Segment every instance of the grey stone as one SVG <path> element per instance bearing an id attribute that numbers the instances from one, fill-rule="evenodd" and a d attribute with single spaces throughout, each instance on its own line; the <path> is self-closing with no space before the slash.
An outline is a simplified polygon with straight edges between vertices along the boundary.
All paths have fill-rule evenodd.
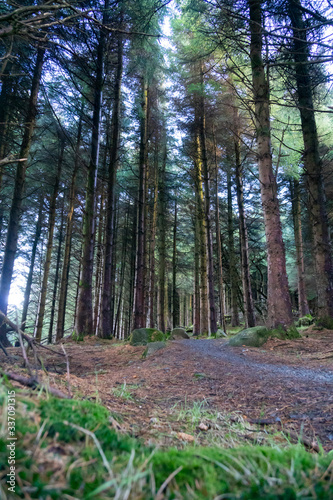
<path id="1" fill-rule="evenodd" d="M 158 341 L 156 342 L 151 342 L 148 344 L 146 349 L 143 355 L 145 356 L 143 357 L 147 357 L 153 354 L 159 350 L 164 348 L 165 346 L 166 348 L 166 343 L 163 341 Z"/>
<path id="2" fill-rule="evenodd" d="M 190 338 L 188 334 L 186 332 L 184 328 L 174 328 L 171 333 L 171 334 L 170 338 L 173 340 L 188 339 Z"/>

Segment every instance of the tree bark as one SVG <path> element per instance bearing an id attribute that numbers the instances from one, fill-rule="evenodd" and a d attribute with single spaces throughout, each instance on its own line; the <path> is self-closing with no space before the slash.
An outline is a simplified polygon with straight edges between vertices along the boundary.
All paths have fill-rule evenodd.
<path id="1" fill-rule="evenodd" d="M 18 162 L 16 171 L 14 191 L 8 225 L 2 272 L 0 282 L 0 309 L 5 315 L 7 314 L 8 298 L 12 279 L 19 232 L 19 226 L 26 174 L 28 162 L 24 161 Z M 37 110 L 37 103 L 41 76 L 45 52 L 45 48 L 40 46 L 37 52 L 37 56 L 33 75 L 30 95 L 22 142 L 20 150 L 20 158 L 28 158 L 30 150 L 32 138 L 35 126 Z M 2 323 L 0 329 L 0 341 L 5 347 L 10 345 L 6 335 L 6 325 Z"/>
<path id="2" fill-rule="evenodd" d="M 262 23 L 261 0 L 248 0 L 250 11 L 250 26 L 251 36 L 250 53 L 255 109 L 255 122 L 256 130 L 260 187 L 264 216 L 267 251 L 268 293 L 268 313 L 267 322 L 269 327 L 277 327 L 281 324 L 285 329 L 293 323 L 292 311 L 286 270 L 285 251 L 282 235 L 279 206 L 277 195 L 277 185 L 272 166 L 272 160 L 270 130 L 269 90 L 266 78 L 262 56 Z"/>
<path id="3" fill-rule="evenodd" d="M 316 274 L 317 300 L 318 317 L 333 316 L 333 273 L 332 250 L 330 238 L 324 185 L 322 163 L 319 152 L 319 143 L 313 101 L 312 88 L 308 62 L 309 51 L 305 24 L 302 18 L 302 8 L 300 0 L 288 0 L 288 12 L 292 25 L 294 49 L 293 54 L 295 65 L 295 76 L 297 87 L 298 106 L 300 113 L 304 147 L 303 155 L 305 175 L 309 197 L 309 208 L 312 231 L 314 257 Z"/>

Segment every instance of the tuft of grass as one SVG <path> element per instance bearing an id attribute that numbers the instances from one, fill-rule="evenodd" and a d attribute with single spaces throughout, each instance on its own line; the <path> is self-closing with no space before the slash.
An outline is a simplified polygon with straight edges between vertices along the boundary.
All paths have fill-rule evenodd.
<path id="1" fill-rule="evenodd" d="M 112 388 L 112 394 L 117 397 L 122 398 L 126 400 L 134 400 L 133 396 L 130 390 L 129 391 L 129 386 L 126 385 L 126 382 L 125 382 L 118 388 Z M 137 388 L 137 386 L 134 387 Z"/>

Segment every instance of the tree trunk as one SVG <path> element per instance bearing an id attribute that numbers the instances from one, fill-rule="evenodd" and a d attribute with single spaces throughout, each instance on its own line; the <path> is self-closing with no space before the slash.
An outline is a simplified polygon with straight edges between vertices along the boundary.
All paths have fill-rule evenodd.
<path id="1" fill-rule="evenodd" d="M 12 279 L 19 232 L 19 226 L 24 189 L 27 165 L 27 160 L 30 150 L 32 137 L 35 126 L 37 110 L 37 104 L 39 88 L 45 52 L 45 47 L 38 47 L 37 56 L 33 75 L 30 95 L 23 137 L 20 150 L 20 159 L 26 158 L 24 161 L 18 162 L 16 171 L 14 191 L 8 225 L 2 272 L 0 282 L 0 311 L 7 315 L 8 299 Z M 0 341 L 5 347 L 10 345 L 6 336 L 6 325 L 3 323 L 0 328 Z"/>
<path id="2" fill-rule="evenodd" d="M 40 239 L 42 228 L 44 196 L 43 192 L 40 197 L 38 217 L 36 225 L 35 235 L 33 243 L 30 261 L 29 271 L 25 291 L 21 322 L 21 330 L 24 331 L 26 327 L 26 323 L 27 315 L 30 299 L 31 289 L 32 287 L 33 275 L 38 244 Z"/>
<path id="3" fill-rule="evenodd" d="M 69 196 L 68 210 L 66 226 L 65 246 L 63 259 L 63 263 L 60 287 L 58 310 L 57 326 L 56 331 L 56 339 L 57 343 L 63 337 L 64 333 L 65 320 L 67 296 L 69 271 L 70 267 L 70 261 L 72 242 L 72 236 L 74 217 L 75 196 L 77 175 L 80 164 L 80 149 L 82 130 L 83 107 L 82 106 L 79 120 L 75 152 L 74 167 L 72 175 Z"/>
<path id="4" fill-rule="evenodd" d="M 93 334 L 93 303 L 92 290 L 93 268 L 94 246 L 95 220 L 95 198 L 99 152 L 101 109 L 102 95 L 104 76 L 104 63 L 105 35 L 103 29 L 101 29 L 100 38 L 97 50 L 96 74 L 92 126 L 92 133 L 90 157 L 86 189 L 86 196 L 83 226 L 83 240 L 78 298 L 75 330 L 79 338 Z M 105 11 L 107 7 L 107 0 L 105 3 Z"/>
<path id="5" fill-rule="evenodd" d="M 201 152 L 199 135 L 197 133 L 196 138 L 195 175 L 196 176 L 197 204 L 198 230 L 200 245 L 200 333 L 205 333 L 209 332 L 208 296 L 208 290 L 207 283 L 208 279 L 207 274 L 207 237 L 204 206 L 204 197 L 202 181 L 202 171 Z"/>
<path id="6" fill-rule="evenodd" d="M 256 322 L 253 301 L 251 285 L 250 270 L 247 227 L 244 206 L 244 196 L 242 172 L 242 167 L 240 155 L 240 142 L 238 136 L 238 130 L 236 130 L 236 135 L 234 136 L 235 158 L 235 171 L 238 207 L 239 215 L 239 225 L 240 239 L 241 255 L 242 273 L 243 291 L 245 311 L 245 320 L 246 328 L 255 326 Z M 236 111 L 235 124 L 237 128 L 238 115 Z"/>
<path id="7" fill-rule="evenodd" d="M 205 220 L 207 244 L 207 265 L 208 289 L 209 307 L 210 333 L 216 333 L 217 329 L 214 284 L 213 248 L 211 224 L 210 205 L 210 174 L 208 166 L 206 142 L 206 124 L 203 82 L 203 68 L 201 64 L 200 72 L 202 91 L 200 96 L 201 106 L 200 105 L 201 111 L 199 122 L 200 126 L 199 130 L 200 142 L 200 149 L 202 157 L 202 162 L 204 179 L 205 193 Z"/>
<path id="8" fill-rule="evenodd" d="M 180 311 L 179 298 L 179 294 L 177 290 L 177 211 L 177 192 L 176 194 L 174 216 L 173 242 L 173 248 L 172 271 L 172 301 L 173 323 L 173 328 L 177 327 L 180 323 L 180 319 L 179 315 Z"/>
<path id="9" fill-rule="evenodd" d="M 195 219 L 194 223 L 195 227 L 195 237 L 194 260 L 194 295 L 193 306 L 194 310 L 193 315 L 193 335 L 200 335 L 200 230 L 199 226 L 200 226 L 198 211 L 198 195 L 196 192 L 196 202 Z"/>
<path id="10" fill-rule="evenodd" d="M 100 205 L 98 221 L 97 251 L 96 256 L 96 262 L 95 285 L 95 300 L 93 318 L 94 316 L 94 331 L 97 336 L 100 332 L 101 318 L 101 307 L 103 280 L 103 272 L 102 272 L 104 265 L 103 250 L 104 252 L 103 237 L 103 232 L 105 236 L 104 225 L 105 201 L 104 188 L 104 184 L 101 189 Z"/>
<path id="11" fill-rule="evenodd" d="M 61 253 L 63 238 L 64 213 L 64 203 L 62 209 L 61 220 L 59 232 L 58 246 L 55 273 L 53 289 L 52 300 L 50 319 L 48 338 L 48 343 L 51 344 L 53 340 L 53 328 L 55 312 L 56 300 L 58 286 L 59 276 Z"/>
<path id="12" fill-rule="evenodd" d="M 251 38 L 250 53 L 255 109 L 255 124 L 256 128 L 259 172 L 262 205 L 263 205 L 267 251 L 268 291 L 268 315 L 267 322 L 269 327 L 276 327 L 280 325 L 286 328 L 293 323 L 292 311 L 286 270 L 285 251 L 282 235 L 279 206 L 277 195 L 277 183 L 273 172 L 270 133 L 269 87 L 266 79 L 262 55 L 262 25 L 261 0 L 248 0 L 250 11 L 250 24 Z"/>
<path id="13" fill-rule="evenodd" d="M 157 226 L 158 208 L 158 157 L 159 149 L 158 144 L 159 136 L 157 133 L 155 140 L 154 165 L 154 171 L 153 204 L 153 208 L 151 228 L 150 256 L 150 279 L 149 302 L 149 326 L 153 329 L 155 326 L 155 313 L 154 315 L 155 307 L 155 255 L 156 233 Z"/>
<path id="14" fill-rule="evenodd" d="M 159 206 L 158 222 L 159 234 L 158 246 L 159 260 L 158 281 L 159 285 L 158 308 L 158 329 L 165 333 L 166 329 L 165 304 L 166 273 L 166 178 L 166 163 L 167 153 L 166 138 L 165 136 L 163 147 L 165 148 L 159 178 L 159 198 L 158 202 Z"/>
<path id="15" fill-rule="evenodd" d="M 232 206 L 232 183 L 231 168 L 228 164 L 227 177 L 227 187 L 228 209 L 228 243 L 229 265 L 229 278 L 230 282 L 231 302 L 231 326 L 235 327 L 239 325 L 238 297 L 238 274 L 236 268 L 236 259 L 234 243 L 233 213 Z"/>
<path id="16" fill-rule="evenodd" d="M 308 62 L 309 50 L 305 24 L 302 18 L 302 7 L 299 0 L 288 0 L 288 14 L 292 24 L 294 49 L 293 54 L 295 65 L 295 75 L 297 87 L 298 105 L 300 113 L 304 147 L 303 159 L 309 198 L 309 208 L 312 231 L 314 257 L 316 273 L 317 301 L 318 317 L 333 316 L 333 274 L 332 251 L 330 238 L 321 158 L 319 152 L 319 143 L 313 104 L 312 88 Z"/>
<path id="17" fill-rule="evenodd" d="M 137 246 L 136 269 L 135 297 L 134 300 L 134 329 L 146 327 L 145 306 L 145 257 L 144 253 L 146 233 L 145 222 L 146 194 L 146 185 L 147 133 L 147 117 L 148 87 L 146 77 L 142 77 L 142 84 L 141 118 L 140 131 L 140 147 L 139 170 L 139 182 L 138 205 L 138 231 Z"/>
<path id="18" fill-rule="evenodd" d="M 218 175 L 217 152 L 217 147 L 215 137 L 215 132 L 213 132 L 214 151 L 215 161 L 216 177 L 215 188 L 216 186 L 215 195 L 215 220 L 216 232 L 217 254 L 218 258 L 219 290 L 220 321 L 220 325 L 225 333 L 227 332 L 225 317 L 225 300 L 224 293 L 223 272 L 222 253 L 222 249 L 220 229 L 220 211 L 218 191 Z"/>
<path id="19" fill-rule="evenodd" d="M 42 285 L 40 295 L 40 301 L 38 311 L 38 316 L 35 337 L 37 342 L 40 342 L 42 338 L 42 332 L 45 312 L 47 289 L 53 244 L 53 238 L 56 215 L 56 206 L 59 189 L 60 179 L 63 163 L 65 143 L 63 137 L 60 140 L 60 148 L 57 171 L 52 195 L 50 201 L 48 228 L 48 239 L 47 243 Z"/>
<path id="20" fill-rule="evenodd" d="M 292 205 L 292 209 L 294 232 L 296 255 L 296 260 L 298 275 L 298 305 L 300 318 L 310 313 L 306 293 L 305 280 L 304 257 L 303 246 L 302 225 L 301 218 L 301 209 L 300 190 L 299 181 L 293 178 L 290 182 L 290 189 Z"/>
<path id="21" fill-rule="evenodd" d="M 123 44 L 122 37 L 119 33 L 118 38 L 118 55 L 115 79 L 114 100 L 114 104 L 112 116 L 111 143 L 108 182 L 107 208 L 106 215 L 105 250 L 103 277 L 102 308 L 101 327 L 98 334 L 102 338 L 111 338 L 113 331 L 112 317 L 113 317 L 111 304 L 112 300 L 111 294 L 112 286 L 111 280 L 112 278 L 112 266 L 114 250 L 113 247 L 113 236 L 114 216 L 115 192 L 116 176 L 119 160 L 120 117 L 121 93 L 121 89 L 123 66 Z"/>

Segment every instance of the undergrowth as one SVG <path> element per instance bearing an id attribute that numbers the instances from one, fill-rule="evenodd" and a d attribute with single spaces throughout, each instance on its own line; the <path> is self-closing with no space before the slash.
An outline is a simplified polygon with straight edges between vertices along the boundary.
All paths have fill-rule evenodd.
<path id="1" fill-rule="evenodd" d="M 6 405 L 7 388 L 4 384 L 0 386 L 1 413 L 0 418 L 0 475 L 2 483 L 1 499 L 23 498 L 57 500 L 84 499 L 104 500 L 112 498 L 119 500 L 128 499 L 138 500 L 177 499 L 270 499 L 333 499 L 332 454 L 311 455 L 298 445 L 287 448 L 250 446 L 225 449 L 218 447 L 205 447 L 189 446 L 182 450 L 174 448 L 163 450 L 143 445 L 140 440 L 114 431 L 109 421 L 111 415 L 105 407 L 86 401 L 53 399 L 37 393 L 29 397 L 17 390 L 16 419 L 16 469 L 18 477 L 15 496 L 9 496 L 6 483 L 8 448 L 7 450 Z M 181 418 L 190 419 L 194 426 L 208 411 L 204 403 L 191 407 L 179 408 Z"/>

